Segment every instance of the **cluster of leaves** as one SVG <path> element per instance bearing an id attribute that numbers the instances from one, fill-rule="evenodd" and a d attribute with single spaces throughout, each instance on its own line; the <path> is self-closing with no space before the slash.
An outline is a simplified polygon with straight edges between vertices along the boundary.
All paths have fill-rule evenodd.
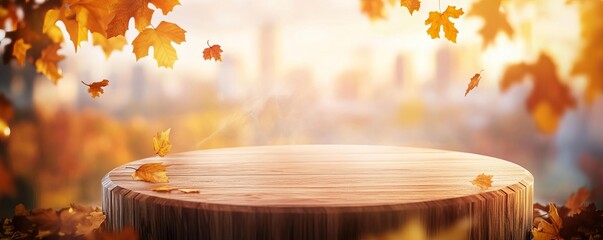
<path id="1" fill-rule="evenodd" d="M 534 204 L 534 228 L 532 232 L 535 240 L 543 240 L 580 239 L 603 239 L 603 210 L 597 210 L 594 203 L 587 204 L 590 192 L 582 188 L 575 193 L 571 195 L 563 206 L 558 206 L 552 203 L 547 206 L 544 206 L 538 203 Z"/>
<path id="2" fill-rule="evenodd" d="M 99 208 L 95 208 L 73 204 L 69 207 L 57 210 L 51 209 L 36 209 L 29 211 L 21 203 L 15 207 L 14 216 L 11 218 L 0 219 L 0 240 L 17 239 L 53 239 L 78 240 L 138 239 L 136 232 L 130 228 L 125 228 L 121 233 L 114 233 L 103 230 L 102 226 L 106 218 Z"/>

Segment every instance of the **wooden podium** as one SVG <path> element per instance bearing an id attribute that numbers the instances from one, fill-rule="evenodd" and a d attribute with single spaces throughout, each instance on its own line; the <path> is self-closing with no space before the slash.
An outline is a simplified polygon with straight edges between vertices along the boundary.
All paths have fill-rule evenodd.
<path id="1" fill-rule="evenodd" d="M 462 218 L 471 222 L 465 233 L 468 239 L 524 239 L 531 229 L 532 215 L 533 177 L 528 171 L 517 165 L 503 160 L 474 154 L 428 149 L 383 146 L 345 145 L 292 145 L 231 148 L 198 151 L 169 155 L 163 158 L 155 157 L 132 162 L 112 170 L 103 179 L 103 209 L 107 216 L 106 227 L 117 231 L 126 226 L 134 226 L 142 239 L 278 239 L 362 239 L 393 231 L 413 219 L 420 221 L 430 236 L 440 233 Z M 153 192 L 153 188 L 167 184 L 151 183 L 132 180 L 132 169 L 150 162 L 161 162 L 167 165 L 168 186 L 200 189 L 200 194 L 168 193 Z M 482 172 L 493 176 L 493 187 L 483 191 L 469 182 Z"/>

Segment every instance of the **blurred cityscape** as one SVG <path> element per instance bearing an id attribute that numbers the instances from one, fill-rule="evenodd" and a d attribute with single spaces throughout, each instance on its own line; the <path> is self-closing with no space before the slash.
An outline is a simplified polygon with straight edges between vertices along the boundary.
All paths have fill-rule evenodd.
<path id="1" fill-rule="evenodd" d="M 71 46 L 65 46 L 66 59 L 61 64 L 64 78 L 56 85 L 36 74 L 32 66 L 18 67 L 14 62 L 0 67 L 0 91 L 12 101 L 18 114 L 10 123 L 11 135 L 7 143 L 7 166 L 15 177 L 16 193 L 0 197 L 0 217 L 10 214 L 14 205 L 22 201 L 29 207 L 63 207 L 73 202 L 100 204 L 100 179 L 110 170 L 124 163 L 153 155 L 150 138 L 157 132 L 171 127 L 172 153 L 210 148 L 278 144 L 372 144 L 439 148 L 488 155 L 514 162 L 529 170 L 536 178 L 536 202 L 563 201 L 580 186 L 591 187 L 599 204 L 603 198 L 603 97 L 588 107 L 584 102 L 565 115 L 557 132 L 551 135 L 540 133 L 524 103 L 531 88 L 529 80 L 501 94 L 497 84 L 506 64 L 533 60 L 544 50 L 555 58 L 560 76 L 576 89 L 580 89 L 580 80 L 569 77 L 572 61 L 580 44 L 579 21 L 576 12 L 545 1 L 530 1 L 510 18 L 516 30 L 513 39 L 500 35 L 493 47 L 483 48 L 477 30 L 481 23 L 479 19 L 461 18 L 457 26 L 460 30 L 458 44 L 426 36 L 423 16 L 410 16 L 402 9 L 392 10 L 388 21 L 372 22 L 360 13 L 357 1 L 273 0 L 259 2 L 242 0 L 214 1 L 182 1 L 168 20 L 179 23 L 187 32 L 187 41 L 176 47 L 180 58 L 173 69 L 158 68 L 152 59 L 146 58 L 136 62 L 129 46 L 105 60 L 102 50 L 85 42 L 76 54 Z M 224 50 L 223 62 L 203 61 L 202 51 L 208 39 L 211 44 L 220 44 Z M 92 99 L 81 82 L 99 81 L 105 78 L 111 82 L 100 98 Z M 483 69 L 483 79 L 478 88 L 464 96 L 469 78 Z M 437 2 L 425 2 L 421 10 L 437 9 Z M 465 9 L 471 7 L 472 0 L 454 2 Z M 562 25 L 564 30 L 551 30 L 548 25 Z M 560 11 L 566 16 L 560 20 L 553 15 Z M 129 41 L 136 32 L 128 32 Z"/>

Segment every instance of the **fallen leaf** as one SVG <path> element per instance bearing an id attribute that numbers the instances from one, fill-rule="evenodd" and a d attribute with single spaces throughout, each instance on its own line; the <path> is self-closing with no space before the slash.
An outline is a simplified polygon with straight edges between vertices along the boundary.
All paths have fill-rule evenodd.
<path id="1" fill-rule="evenodd" d="M 23 205 L 25 204 L 20 203 L 15 206 L 14 212 L 14 216 L 26 216 L 30 213 L 29 212 L 25 206 Z"/>
<path id="2" fill-rule="evenodd" d="M 152 191 L 161 192 L 170 192 L 176 189 L 176 188 L 168 186 L 162 186 L 154 188 L 153 187 Z"/>
<path id="3" fill-rule="evenodd" d="M 103 87 L 104 87 L 108 86 L 109 82 L 109 81 L 105 79 L 103 80 L 98 82 L 94 82 L 90 84 L 86 84 L 86 83 L 82 81 L 83 84 L 87 86 L 88 86 L 88 91 L 91 95 L 93 99 L 94 98 L 101 96 L 99 95 L 104 93 Z"/>
<path id="4" fill-rule="evenodd" d="M 155 134 L 157 135 L 153 137 L 153 148 L 155 152 L 158 156 L 163 157 L 168 153 L 170 152 L 172 146 L 169 140 L 169 139 L 171 128 L 170 128 L 165 131 Z"/>
<path id="5" fill-rule="evenodd" d="M 514 36 L 513 35 L 513 30 L 507 20 L 506 14 L 500 11 L 501 3 L 502 0 L 481 0 L 473 4 L 468 14 L 468 16 L 480 17 L 484 19 L 484 24 L 479 32 L 483 39 L 483 48 L 487 47 L 489 44 L 493 43 L 498 33 L 503 32 L 510 37 Z"/>
<path id="6" fill-rule="evenodd" d="M 35 64 L 36 68 L 36 71 L 43 74 L 51 80 L 55 85 L 62 77 L 62 72 L 57 63 L 65 58 L 63 55 L 59 55 L 57 52 L 60 48 L 60 44 L 56 43 L 49 46 L 42 51 L 40 58 L 36 60 Z"/>
<path id="7" fill-rule="evenodd" d="M 179 191 L 186 194 L 195 193 L 200 193 L 200 190 L 198 189 L 188 189 L 178 188 L 180 189 L 176 189 Z"/>
<path id="8" fill-rule="evenodd" d="M 554 204 L 550 203 L 549 206 L 549 219 L 551 220 L 551 224 L 544 219 L 540 217 L 535 218 L 534 223 L 537 227 L 532 228 L 532 233 L 534 237 L 534 240 L 562 240 L 563 238 L 561 237 L 559 232 L 563 225 L 562 219 L 560 217 Z"/>
<path id="9" fill-rule="evenodd" d="M 108 39 L 102 35 L 98 33 L 94 33 L 92 34 L 93 38 L 93 45 L 98 46 L 100 46 L 104 53 L 107 59 L 108 58 L 109 58 L 112 52 L 115 51 L 121 51 L 123 48 L 127 43 L 127 41 L 125 37 L 121 35 L 116 36 Z"/>
<path id="10" fill-rule="evenodd" d="M 472 184 L 479 187 L 483 190 L 486 190 L 492 186 L 492 181 L 493 175 L 487 175 L 483 173 L 479 175 L 475 178 L 475 179 L 471 181 Z"/>
<path id="11" fill-rule="evenodd" d="M 83 220 L 76 225 L 76 230 L 75 234 L 78 235 L 90 235 L 94 230 L 99 229 L 106 219 L 106 217 L 103 212 L 98 209 L 96 210 L 91 212 L 86 215 Z"/>
<path id="12" fill-rule="evenodd" d="M 154 57 L 157 61 L 158 66 L 162 67 L 172 68 L 176 60 L 178 59 L 176 51 L 171 42 L 178 44 L 185 41 L 185 35 L 186 31 L 181 28 L 178 25 L 163 21 L 154 29 L 150 28 L 146 28 L 132 41 L 133 48 L 133 52 L 136 56 L 137 60 L 148 55 L 148 49 L 152 46 L 154 50 Z"/>
<path id="13" fill-rule="evenodd" d="M 587 200 L 590 196 L 590 191 L 586 190 L 586 188 L 582 187 L 576 192 L 571 194 L 567 200 L 564 206 L 569 209 L 568 216 L 573 216 L 574 214 L 578 214 L 582 211 L 585 206 L 586 199 Z"/>
<path id="14" fill-rule="evenodd" d="M 132 175 L 133 180 L 142 180 L 147 182 L 158 183 L 164 183 L 168 182 L 168 179 L 166 171 L 166 166 L 161 163 L 146 163 L 137 168 Z"/>
<path id="15" fill-rule="evenodd" d="M 223 52 L 220 45 L 215 45 L 209 46 L 209 41 L 208 44 L 209 47 L 204 49 L 203 54 L 204 59 L 207 60 L 211 60 L 213 57 L 214 61 L 222 61 L 221 56 L 221 52 Z"/>
<path id="16" fill-rule="evenodd" d="M 439 38 L 440 36 L 440 30 L 443 26 L 443 30 L 447 39 L 455 43 L 457 37 L 458 31 L 450 20 L 450 18 L 458 18 L 464 14 L 462 8 L 456 9 L 456 6 L 448 6 L 446 10 L 442 13 L 435 11 L 431 11 L 427 20 L 425 20 L 425 25 L 431 25 L 426 32 L 430 35 L 432 39 Z"/>
<path id="17" fill-rule="evenodd" d="M 567 109 L 576 107 L 576 103 L 571 94 L 569 87 L 561 82 L 557 74 L 555 65 L 553 60 L 547 55 L 542 52 L 536 63 L 530 64 L 522 63 L 510 65 L 506 69 L 500 82 L 500 88 L 503 93 L 514 84 L 522 82 L 525 76 L 532 76 L 533 86 L 532 90 L 526 101 L 526 107 L 532 114 L 538 128 L 544 133 L 551 133 L 555 132 L 559 124 L 559 120 L 564 114 Z"/>
<path id="18" fill-rule="evenodd" d="M 420 4 L 422 3 L 418 0 L 401 0 L 400 2 L 402 7 L 403 6 L 406 7 L 411 15 L 412 15 L 414 11 L 418 11 L 420 8 Z"/>
<path id="19" fill-rule="evenodd" d="M 25 43 L 23 39 L 20 39 L 16 41 L 13 49 L 13 55 L 17 60 L 19 64 L 19 65 L 23 66 L 25 62 L 27 50 L 28 50 L 32 47 L 30 46 L 32 45 Z"/>
<path id="20" fill-rule="evenodd" d="M 371 21 L 372 20 L 385 19 L 384 10 L 384 4 L 382 0 L 360 0 L 360 4 L 361 12 L 367 15 Z"/>
<path id="21" fill-rule="evenodd" d="M 42 231 L 58 232 L 61 227 L 61 221 L 56 211 L 52 209 L 33 209 L 28 217 L 26 218 L 36 224 L 37 228 Z"/>
<path id="22" fill-rule="evenodd" d="M 481 79 L 481 70 L 480 73 L 476 73 L 470 80 L 470 82 L 467 87 L 466 91 L 465 96 L 473 89 L 478 86 L 479 83 Z"/>

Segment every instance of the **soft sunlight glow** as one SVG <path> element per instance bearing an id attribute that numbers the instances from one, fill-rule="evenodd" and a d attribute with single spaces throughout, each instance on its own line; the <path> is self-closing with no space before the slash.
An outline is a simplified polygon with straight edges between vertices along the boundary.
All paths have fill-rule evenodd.
<path id="1" fill-rule="evenodd" d="M 484 74 L 489 76 L 491 76 L 483 79 L 487 84 L 498 84 L 498 81 L 502 75 L 504 70 L 506 66 L 510 64 L 515 63 L 522 61 L 524 53 L 523 48 L 520 43 L 514 42 L 504 38 L 498 38 L 496 44 L 490 47 L 484 51 L 481 57 L 484 68 Z"/>

